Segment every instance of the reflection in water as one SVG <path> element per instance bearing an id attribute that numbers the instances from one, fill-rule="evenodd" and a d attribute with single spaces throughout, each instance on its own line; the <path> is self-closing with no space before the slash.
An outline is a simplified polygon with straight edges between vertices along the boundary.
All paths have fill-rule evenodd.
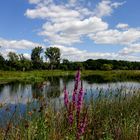
<path id="1" fill-rule="evenodd" d="M 48 80 L 41 83 L 30 84 L 16 83 L 11 84 L 3 85 L 0 86 L 0 103 L 15 104 L 19 103 L 23 104 L 27 104 L 26 103 L 43 96 L 44 97 L 51 100 L 51 101 L 56 103 L 57 105 L 57 102 L 62 102 L 63 96 L 63 89 L 65 85 L 66 84 L 70 97 L 73 91 L 74 84 L 74 80 L 68 77 L 50 77 Z M 132 82 L 127 82 L 107 83 L 95 83 L 93 79 L 96 77 L 89 76 L 91 77 L 87 79 L 89 80 L 83 80 L 83 87 L 85 91 L 86 95 L 85 94 L 87 101 L 93 94 L 95 98 L 96 97 L 100 94 L 98 93 L 108 94 L 109 92 L 113 92 L 114 95 L 116 92 L 125 93 L 125 94 L 130 93 L 135 90 L 140 90 L 140 83 Z"/>

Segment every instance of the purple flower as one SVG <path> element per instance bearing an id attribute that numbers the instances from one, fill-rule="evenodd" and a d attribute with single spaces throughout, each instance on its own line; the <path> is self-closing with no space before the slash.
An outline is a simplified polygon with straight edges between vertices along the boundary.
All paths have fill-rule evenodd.
<path id="1" fill-rule="evenodd" d="M 78 95 L 77 106 L 77 111 L 79 114 L 83 103 L 83 99 L 84 95 L 83 97 L 84 94 L 82 85 L 81 83 L 81 88 Z"/>
<path id="2" fill-rule="evenodd" d="M 87 110 L 86 113 L 85 113 L 82 121 L 78 124 L 77 137 L 78 140 L 80 139 L 80 135 L 81 137 L 85 132 L 85 127 L 86 129 L 88 119 L 87 118 Z"/>
<path id="3" fill-rule="evenodd" d="M 72 104 L 70 102 L 68 113 L 68 120 L 70 125 L 72 126 L 74 118 L 73 119 L 73 115 Z"/>
<path id="4" fill-rule="evenodd" d="M 78 70 L 75 77 L 75 85 L 74 90 L 76 94 L 77 92 L 78 87 L 80 80 L 80 70 Z"/>

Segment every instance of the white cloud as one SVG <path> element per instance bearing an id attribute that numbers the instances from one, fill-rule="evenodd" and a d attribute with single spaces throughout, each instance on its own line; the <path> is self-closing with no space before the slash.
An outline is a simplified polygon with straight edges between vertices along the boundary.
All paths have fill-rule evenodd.
<path id="1" fill-rule="evenodd" d="M 15 49 L 16 50 L 21 49 L 19 50 L 23 49 L 25 49 L 23 50 L 28 49 L 26 50 L 31 49 L 37 46 L 39 46 L 39 44 L 38 43 L 34 43 L 30 41 L 26 40 L 8 40 L 1 38 L 0 39 L 0 46 L 2 46 L 2 49 Z"/>
<path id="2" fill-rule="evenodd" d="M 59 19 L 59 18 L 61 19 L 65 19 L 63 20 L 70 18 L 68 17 L 76 18 L 80 16 L 79 12 L 71 9 L 69 9 L 62 5 L 59 6 L 57 5 L 52 4 L 48 6 L 49 7 L 42 5 L 44 6 L 39 6 L 34 9 L 27 9 L 26 13 L 25 14 L 27 17 L 32 18 L 40 18 L 49 20 L 49 17 L 51 21 L 57 21 L 56 19 L 60 20 Z"/>
<path id="3" fill-rule="evenodd" d="M 35 7 L 32 9 L 27 9 L 25 15 L 32 19 L 41 18 L 44 22 L 42 26 L 42 30 L 38 34 L 44 37 L 44 40 L 48 42 L 53 45 L 58 44 L 62 52 L 62 56 L 67 58 L 71 60 L 77 60 L 77 58 L 80 60 L 85 60 L 90 58 L 94 59 L 103 58 L 107 59 L 136 60 L 140 58 L 135 56 L 128 55 L 136 52 L 132 49 L 138 50 L 139 47 L 136 45 L 140 40 L 140 28 L 129 28 L 129 24 L 120 23 L 113 29 L 109 29 L 109 24 L 104 21 L 103 17 L 111 15 L 114 11 L 114 9 L 118 8 L 126 2 L 114 2 L 110 0 L 101 0 L 93 10 L 89 9 L 86 7 L 81 5 L 79 1 L 75 0 L 68 0 L 68 3 L 64 3 L 61 1 L 57 1 L 57 5 L 53 0 L 29 0 L 30 3 L 35 4 Z M 98 52 L 94 53 L 70 47 L 65 47 L 62 45 L 71 45 L 75 43 L 81 43 L 83 37 L 88 37 L 92 40 L 97 44 L 101 44 L 118 45 L 124 46 L 125 48 L 117 53 L 107 53 L 109 52 L 104 53 Z"/>
<path id="4" fill-rule="evenodd" d="M 140 29 L 130 28 L 124 31 L 121 31 L 116 29 L 112 30 L 111 29 L 109 30 L 102 31 L 98 32 L 95 34 L 90 35 L 91 39 L 92 39 L 96 42 L 94 43 L 100 44 L 104 44 L 119 45 L 129 45 L 135 42 L 140 40 Z"/>
<path id="5" fill-rule="evenodd" d="M 128 55 L 131 53 L 138 52 L 136 51 L 140 52 L 140 48 L 139 44 L 131 46 L 127 49 L 125 49 L 118 53 L 111 53 L 107 52 L 103 53 L 99 52 L 90 52 L 86 50 L 82 50 L 72 47 L 68 47 L 60 45 L 53 45 L 53 47 L 58 47 L 60 49 L 61 53 L 61 58 L 63 59 L 65 58 L 70 60 L 71 61 L 84 61 L 88 59 L 110 59 L 123 60 L 138 61 L 140 60 L 139 57 L 134 56 L 132 55 Z M 17 53 L 24 48 L 24 49 L 29 50 L 33 48 L 37 45 L 38 46 L 42 46 L 41 44 L 32 42 L 27 40 L 21 40 L 15 41 L 17 40 L 12 40 L 0 39 L 0 45 L 2 46 L 1 51 L 2 55 L 6 58 L 7 58 L 7 54 L 12 51 Z M 25 52 L 25 53 L 22 54 L 27 58 L 30 59 L 30 54 Z M 43 46 L 44 49 L 48 48 L 46 47 L 48 46 Z M 16 47 L 20 45 L 22 47 Z"/>
<path id="6" fill-rule="evenodd" d="M 43 25 L 43 31 L 39 34 L 47 37 L 48 40 L 55 44 L 63 44 L 70 45 L 74 43 L 80 42 L 81 40 L 81 36 L 88 35 L 90 33 L 95 33 L 95 32 L 104 30 L 108 28 L 108 24 L 104 22 L 99 18 L 95 17 L 90 17 L 89 19 L 81 20 L 77 20 L 69 22 L 57 23 L 53 24 L 49 24 L 47 23 Z"/>
<path id="7" fill-rule="evenodd" d="M 116 28 L 121 29 L 126 29 L 130 26 L 128 24 L 120 23 L 118 24 L 117 24 Z"/>
<path id="8" fill-rule="evenodd" d="M 122 55 L 127 55 L 135 53 L 140 53 L 140 43 L 135 43 L 137 44 L 132 44 L 127 47 L 123 48 L 119 53 Z"/>
<path id="9" fill-rule="evenodd" d="M 1 53 L 5 58 L 7 58 L 7 54 L 10 52 L 15 52 L 17 53 L 18 51 L 25 50 L 23 51 L 27 50 L 27 51 L 32 49 L 37 46 L 43 46 L 41 47 L 45 48 L 45 46 L 38 43 L 36 43 L 26 40 L 9 40 L 1 38 L 0 39 L 0 43 L 1 49 L 0 47 Z M 26 53 L 22 53 L 24 54 L 26 58 L 30 58 L 30 54 Z"/>
<path id="10" fill-rule="evenodd" d="M 136 61 L 140 61 L 140 57 L 135 56 L 131 55 L 123 55 L 119 53 L 113 53 L 105 52 L 107 53 L 95 52 L 89 52 L 86 50 L 80 50 L 76 48 L 72 47 L 67 47 L 59 45 L 54 45 L 54 47 L 58 47 L 61 51 L 62 56 L 61 54 L 61 56 L 64 60 L 64 58 L 69 60 L 72 61 L 84 61 L 88 59 L 104 59 L 121 60 Z"/>
<path id="11" fill-rule="evenodd" d="M 63 45 L 66 44 L 71 45 L 74 43 L 78 43 L 82 41 L 82 37 L 86 36 L 87 38 L 90 33 L 95 33 L 95 32 L 104 30 L 108 28 L 108 24 L 101 19 L 102 16 L 106 16 L 110 15 L 113 11 L 113 9 L 118 7 L 124 3 L 114 2 L 109 1 L 111 0 L 103 0 L 97 5 L 95 9 L 91 10 L 81 5 L 79 5 L 78 1 L 74 0 L 67 0 L 70 1 L 66 4 L 60 3 L 60 1 L 57 5 L 53 0 L 49 3 L 45 3 L 45 0 L 40 1 L 42 2 L 37 3 L 35 8 L 31 9 L 27 9 L 25 15 L 30 18 L 34 19 L 36 18 L 40 18 L 47 22 L 42 25 L 42 31 L 37 34 L 44 36 L 45 37 L 45 41 L 47 41 L 51 43 Z"/>
<path id="12" fill-rule="evenodd" d="M 95 11 L 95 15 L 99 17 L 108 16 L 110 16 L 113 12 L 114 8 L 118 8 L 120 6 L 124 4 L 124 2 L 119 3 L 121 2 L 116 2 L 112 3 L 111 0 L 102 0 L 96 7 Z"/>

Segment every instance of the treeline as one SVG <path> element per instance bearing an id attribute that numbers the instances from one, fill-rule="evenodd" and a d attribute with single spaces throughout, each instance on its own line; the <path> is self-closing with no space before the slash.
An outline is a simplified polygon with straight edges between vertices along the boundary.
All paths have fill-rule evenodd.
<path id="1" fill-rule="evenodd" d="M 67 70 L 76 70 L 79 66 L 81 69 L 90 70 L 140 70 L 140 62 L 119 61 L 115 60 L 111 60 L 101 59 L 95 60 L 89 59 L 83 62 L 72 62 L 66 59 L 61 59 L 61 55 L 60 50 L 59 48 L 53 47 L 48 48 L 44 51 L 42 47 L 36 47 L 32 50 L 31 55 L 31 59 L 27 59 L 23 54 L 17 54 L 14 52 L 9 52 L 7 56 L 7 59 L 4 58 L 2 54 L 0 54 L 0 70 L 17 71 L 21 71 L 40 70 L 50 70 L 54 69 Z"/>

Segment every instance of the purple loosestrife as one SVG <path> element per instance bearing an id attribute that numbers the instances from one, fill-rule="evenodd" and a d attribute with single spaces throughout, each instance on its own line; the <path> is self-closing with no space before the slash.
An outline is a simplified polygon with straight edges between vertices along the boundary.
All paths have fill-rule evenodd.
<path id="1" fill-rule="evenodd" d="M 72 126 L 74 119 L 73 114 L 73 110 L 71 102 L 69 106 L 68 116 L 68 120 L 70 125 Z"/>
<path id="2" fill-rule="evenodd" d="M 85 133 L 85 127 L 86 129 L 88 119 L 87 118 L 87 110 L 86 113 L 84 115 L 83 119 L 79 124 L 77 130 L 77 140 L 79 140 L 81 136 Z"/>
<path id="3" fill-rule="evenodd" d="M 75 136 L 76 134 L 77 139 L 81 139 L 79 138 L 84 134 L 86 126 L 87 126 L 87 110 L 85 114 L 82 114 L 82 109 L 83 111 L 82 106 L 83 106 L 84 94 L 82 82 L 81 81 L 81 86 L 79 91 L 80 74 L 80 70 L 78 70 L 75 77 L 75 83 L 73 92 L 72 97 L 72 99 L 69 103 L 68 92 L 66 91 L 66 87 L 65 85 L 64 92 L 64 103 L 67 109 L 67 115 L 68 121 L 71 127 L 74 123 L 74 122 L 76 123 L 76 127 L 74 127 L 75 131 Z"/>
<path id="4" fill-rule="evenodd" d="M 80 81 L 80 70 L 78 70 L 75 77 L 75 83 L 74 92 L 77 93 L 78 86 Z"/>
<path id="5" fill-rule="evenodd" d="M 77 119 L 77 125 L 78 123 L 80 118 L 78 117 L 80 117 L 80 113 L 82 106 L 83 102 L 84 94 L 82 83 L 81 82 L 81 87 L 78 95 L 77 106 L 77 113 L 76 111 Z"/>
<path id="6" fill-rule="evenodd" d="M 80 70 L 78 68 L 78 70 L 75 77 L 75 84 L 72 97 L 73 108 L 75 111 L 76 105 L 76 96 L 78 88 L 78 87 L 80 80 Z"/>

